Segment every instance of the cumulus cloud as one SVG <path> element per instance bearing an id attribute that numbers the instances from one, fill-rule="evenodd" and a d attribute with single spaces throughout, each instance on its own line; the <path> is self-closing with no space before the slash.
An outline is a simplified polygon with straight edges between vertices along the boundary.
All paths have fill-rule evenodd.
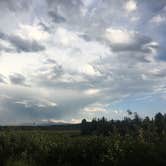
<path id="1" fill-rule="evenodd" d="M 19 27 L 20 28 L 16 31 L 17 35 L 25 40 L 27 39 L 28 40 L 35 40 L 40 42 L 43 41 L 47 40 L 49 38 L 49 34 L 48 32 L 43 30 L 41 24 L 37 25 L 26 25 L 20 24 Z"/>
<path id="2" fill-rule="evenodd" d="M 31 40 L 25 39 L 19 36 L 13 35 L 9 35 L 2 33 L 0 35 L 0 39 L 4 41 L 4 42 L 8 42 L 12 45 L 11 47 L 9 44 L 8 48 L 7 46 L 8 50 L 12 49 L 12 46 L 16 49 L 17 52 L 36 52 L 44 50 L 45 48 L 44 46 L 39 44 L 37 41 L 33 40 Z"/>
<path id="3" fill-rule="evenodd" d="M 147 53 L 152 51 L 150 50 L 157 48 L 158 44 L 153 42 L 153 40 L 149 37 L 142 35 L 137 32 L 133 31 L 129 31 L 125 29 L 118 29 L 108 28 L 107 30 L 106 28 L 105 36 L 108 41 L 110 41 L 110 45 L 113 51 L 130 51 L 143 52 Z"/>
<path id="4" fill-rule="evenodd" d="M 35 41 L 34 40 L 30 41 L 25 39 L 25 40 L 17 36 L 11 36 L 10 38 L 9 36 L 9 41 L 15 46 L 17 51 L 20 52 L 36 52 L 41 51 L 45 49 L 45 47 L 39 44 Z"/>
<path id="5" fill-rule="evenodd" d="M 2 123 L 47 122 L 77 122 L 83 117 L 89 118 L 104 116 L 116 118 L 121 118 L 126 114 L 122 111 L 131 104 L 128 102 L 132 100 L 139 109 L 138 101 L 151 98 L 164 99 L 165 93 L 166 74 L 165 49 L 165 8 L 166 2 L 161 0 L 151 0 L 151 4 L 148 0 L 141 1 L 133 0 L 72 0 L 39 0 L 32 1 L 18 0 L 16 1 L 8 0 L 0 2 L 0 12 L 1 16 L 0 25 L 0 88 L 1 92 L 0 99 L 0 119 Z M 123 100 L 127 106 L 118 107 Z"/>

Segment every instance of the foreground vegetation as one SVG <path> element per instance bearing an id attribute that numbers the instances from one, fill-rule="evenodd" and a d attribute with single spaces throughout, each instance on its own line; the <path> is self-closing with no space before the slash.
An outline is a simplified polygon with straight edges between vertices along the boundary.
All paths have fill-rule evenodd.
<path id="1" fill-rule="evenodd" d="M 132 118 L 126 118 L 121 121 L 108 121 L 104 118 L 100 119 L 93 119 L 91 123 L 83 119 L 81 126 L 80 131 L 76 130 L 58 131 L 39 128 L 26 130 L 25 128 L 1 128 L 0 135 L 0 165 L 11 166 L 61 166 L 134 166 L 149 166 L 166 166 L 166 116 L 159 113 L 152 119 L 147 118 L 142 119 L 135 113 Z"/>

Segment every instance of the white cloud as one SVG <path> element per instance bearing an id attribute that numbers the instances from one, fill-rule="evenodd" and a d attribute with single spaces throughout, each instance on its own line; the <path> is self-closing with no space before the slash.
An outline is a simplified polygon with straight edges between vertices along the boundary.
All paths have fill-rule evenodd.
<path id="1" fill-rule="evenodd" d="M 105 31 L 104 35 L 105 39 L 112 49 L 112 51 L 119 52 L 127 51 L 130 52 L 134 52 L 151 53 L 152 56 L 153 55 L 156 53 L 158 47 L 158 43 L 155 41 L 154 41 L 149 37 L 139 33 L 138 31 L 130 30 L 123 28 L 115 28 L 109 27 L 111 28 L 106 28 Z M 151 60 L 153 59 L 149 59 L 150 55 L 147 60 Z M 145 54 L 142 54 L 142 56 L 145 56 Z M 146 54 L 149 55 L 151 54 Z"/>
<path id="2" fill-rule="evenodd" d="M 92 118 L 94 118 L 93 115 L 96 114 L 100 115 L 103 114 L 107 114 L 108 112 L 107 106 L 108 108 L 108 106 L 105 102 L 105 104 L 97 102 L 96 102 L 94 103 L 93 103 L 83 108 L 83 112 L 81 113 L 84 115 L 88 115 L 86 114 L 92 115 Z"/>
<path id="3" fill-rule="evenodd" d="M 89 75 L 94 76 L 100 75 L 99 71 L 95 70 L 93 66 L 89 64 L 85 64 L 82 69 L 81 68 L 82 73 Z"/>
<path id="4" fill-rule="evenodd" d="M 104 108 L 98 107 L 87 107 L 83 109 L 85 110 L 84 111 L 87 113 L 99 113 L 100 112 L 101 113 L 106 112 L 108 111 Z"/>
<path id="5" fill-rule="evenodd" d="M 137 16 L 134 16 L 129 19 L 133 22 L 137 22 L 141 19 Z"/>
<path id="6" fill-rule="evenodd" d="M 86 6 L 87 7 L 93 4 L 96 0 L 81 0 L 85 7 Z"/>
<path id="7" fill-rule="evenodd" d="M 133 0 L 128 0 L 125 4 L 125 6 L 124 7 L 127 12 L 132 12 L 136 10 L 137 8 L 137 3 Z"/>
<path id="8" fill-rule="evenodd" d="M 62 124 L 60 123 L 64 124 L 62 123 L 71 124 L 69 123 L 74 124 L 82 123 L 81 122 L 82 119 L 77 119 L 73 118 L 70 120 L 56 119 L 42 119 L 40 123 L 47 123 L 45 124 L 49 123 L 53 123 L 51 124 L 55 123 Z"/>
<path id="9" fill-rule="evenodd" d="M 48 39 L 49 37 L 49 36 L 48 32 L 42 30 L 42 27 L 38 25 L 31 25 L 25 24 L 21 24 L 20 23 L 19 28 L 16 32 L 21 38 L 26 39 L 39 41 L 43 41 Z"/>
<path id="10" fill-rule="evenodd" d="M 0 47 L 7 48 L 12 48 L 11 42 L 10 44 L 8 41 L 5 41 L 1 39 L 0 40 Z"/>
<path id="11" fill-rule="evenodd" d="M 80 1 L 84 4 L 83 5 L 81 9 L 81 13 L 83 17 L 84 16 L 90 11 L 91 11 L 96 8 L 96 6 L 102 1 L 100 0 L 82 0 Z"/>
<path id="12" fill-rule="evenodd" d="M 88 95 L 96 95 L 101 92 L 100 91 L 99 89 L 88 89 L 87 91 L 86 89 L 84 93 Z"/>
<path id="13" fill-rule="evenodd" d="M 36 56 L 37 54 L 33 53 L 35 54 L 31 53 L 31 54 L 27 56 L 27 54 L 21 52 L 19 56 L 17 53 L 3 53 L 2 57 L 1 55 L 0 58 L 0 64 L 1 68 L 0 69 L 0 73 L 2 73 L 7 76 L 12 73 L 33 73 L 33 70 L 39 66 L 40 62 L 40 56 Z"/>
<path id="14" fill-rule="evenodd" d="M 75 44 L 80 40 L 76 33 L 73 32 L 61 27 L 58 27 L 55 34 L 55 42 L 60 42 L 61 44 L 67 47 L 73 46 Z M 58 38 L 58 41 L 57 40 Z"/>
<path id="15" fill-rule="evenodd" d="M 129 32 L 128 30 L 124 29 L 108 28 L 107 28 L 105 32 L 105 36 L 107 40 L 108 39 L 111 43 L 116 44 L 126 43 L 130 43 L 132 42 L 133 32 Z"/>
<path id="16" fill-rule="evenodd" d="M 44 99 L 32 99 L 34 100 L 28 99 L 30 100 L 19 100 L 14 102 L 17 104 L 23 105 L 27 108 L 31 108 L 35 107 L 44 108 L 52 107 L 56 107 L 57 105 L 55 102 Z"/>
<path id="17" fill-rule="evenodd" d="M 164 27 L 154 26 L 150 26 L 144 23 L 153 15 L 152 21 L 159 23 L 163 23 L 164 19 L 164 14 L 160 11 L 151 10 L 160 2 L 156 1 L 152 2 L 148 7 L 144 6 L 148 0 L 144 2 L 133 0 L 120 0 L 116 1 L 108 0 L 82 0 L 66 1 L 68 0 L 40 1 L 28 2 L 25 10 L 11 5 L 5 10 L 1 8 L 0 12 L 1 16 L 0 25 L 2 32 L 0 30 L 0 78 L 2 74 L 5 83 L 0 83 L 0 88 L 2 95 L 10 96 L 11 98 L 0 99 L 1 104 L 0 109 L 0 120 L 7 116 L 11 120 L 14 118 L 22 121 L 27 120 L 31 121 L 35 119 L 57 120 L 75 122 L 82 116 L 81 112 L 84 112 L 86 117 L 100 115 L 110 115 L 117 118 L 124 114 L 116 108 L 111 109 L 105 105 L 119 101 L 128 98 L 132 98 L 136 99 L 139 95 L 145 96 L 152 93 L 157 96 L 164 92 L 166 77 L 165 61 L 161 60 L 159 56 L 160 51 L 165 42 L 165 34 Z M 10 34 L 20 37 L 19 44 L 20 46 L 24 40 L 36 41 L 43 44 L 46 49 L 41 49 L 40 52 L 27 52 L 14 49 L 9 51 L 5 49 L 14 47 L 17 40 L 12 40 L 12 44 L 3 38 L 10 38 Z M 9 83 L 9 76 L 15 73 L 21 73 L 30 87 L 17 86 Z M 49 10 L 57 13 L 64 17 L 63 23 L 54 21 L 50 22 Z M 25 42 L 23 49 L 26 50 L 27 42 Z M 28 42 L 30 47 L 32 42 Z M 12 7 L 16 7 L 14 11 Z M 139 12 L 136 11 L 140 7 Z M 18 7 L 20 3 L 18 0 Z M 98 102 L 102 104 L 95 104 Z"/>
<path id="18" fill-rule="evenodd" d="M 166 22 L 166 17 L 159 15 L 157 15 L 153 17 L 151 17 L 153 18 L 149 21 L 153 23 L 160 24 Z"/>

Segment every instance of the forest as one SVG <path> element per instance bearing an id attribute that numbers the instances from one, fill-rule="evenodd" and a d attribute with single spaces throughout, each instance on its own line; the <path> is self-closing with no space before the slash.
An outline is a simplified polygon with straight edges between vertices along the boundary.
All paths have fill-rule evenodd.
<path id="1" fill-rule="evenodd" d="M 82 120 L 81 124 L 55 126 L 11 126 L 0 126 L 0 165 L 3 166 L 66 166 L 141 166 L 166 166 L 166 114 L 157 113 L 153 118 L 146 117 L 144 118 L 139 117 L 139 115 L 128 110 L 129 116 L 124 118 L 123 120 L 107 120 L 105 117 L 97 119 L 95 117 L 92 121 Z"/>

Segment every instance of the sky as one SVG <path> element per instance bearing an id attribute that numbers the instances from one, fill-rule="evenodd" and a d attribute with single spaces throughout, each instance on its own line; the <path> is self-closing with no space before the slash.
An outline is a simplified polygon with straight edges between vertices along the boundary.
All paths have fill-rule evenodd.
<path id="1" fill-rule="evenodd" d="M 136 112 L 143 117 L 147 115 L 151 117 L 158 112 L 166 113 L 166 49 L 165 45 L 166 41 L 166 0 L 27 0 L 0 0 L 0 93 L 0 124 L 4 125 L 13 124 L 41 123 L 54 122 L 78 123 L 84 118 L 89 120 L 95 117 L 100 117 L 104 116 L 110 119 L 121 119 L 128 114 L 126 110 L 130 109 L 131 111 Z"/>

